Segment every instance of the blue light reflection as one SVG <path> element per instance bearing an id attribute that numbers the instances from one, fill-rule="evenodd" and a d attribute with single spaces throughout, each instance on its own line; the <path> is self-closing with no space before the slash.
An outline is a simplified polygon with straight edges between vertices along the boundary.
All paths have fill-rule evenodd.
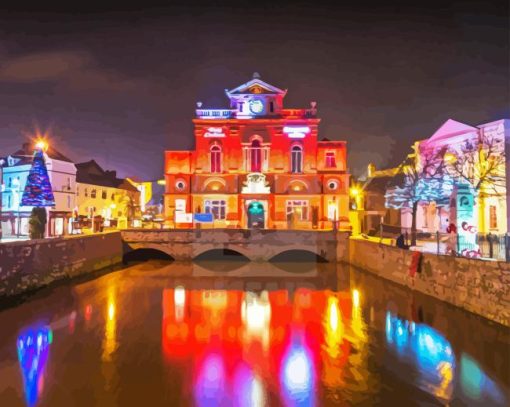
<path id="1" fill-rule="evenodd" d="M 18 359 L 22 373 L 26 400 L 29 407 L 34 407 L 42 392 L 44 387 L 44 372 L 48 357 L 49 348 L 53 340 L 53 335 L 52 331 L 48 326 L 38 328 L 29 330 L 20 335 L 17 340 L 17 349 Z"/>
<path id="2" fill-rule="evenodd" d="M 283 359 L 280 377 L 283 392 L 288 405 L 297 406 L 314 406 L 314 368 L 313 361 L 307 348 L 301 344 L 292 344 L 287 351 Z"/>

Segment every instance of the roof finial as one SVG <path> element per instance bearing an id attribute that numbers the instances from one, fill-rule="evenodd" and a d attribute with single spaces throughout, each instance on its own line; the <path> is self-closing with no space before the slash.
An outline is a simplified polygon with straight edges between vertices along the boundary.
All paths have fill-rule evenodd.
<path id="1" fill-rule="evenodd" d="M 254 72 L 252 76 L 253 79 L 260 79 L 260 74 L 258 72 Z"/>

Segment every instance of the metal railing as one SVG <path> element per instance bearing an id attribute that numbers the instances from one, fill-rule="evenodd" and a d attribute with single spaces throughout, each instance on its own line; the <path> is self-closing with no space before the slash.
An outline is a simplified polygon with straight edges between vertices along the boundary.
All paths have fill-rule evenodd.
<path id="1" fill-rule="evenodd" d="M 469 258 L 490 259 L 502 261 L 510 261 L 510 234 L 479 233 L 471 235 L 460 235 L 456 233 L 427 232 L 417 231 L 416 236 L 417 246 L 419 250 L 440 255 L 451 255 Z M 391 225 L 381 225 L 378 231 L 373 236 L 396 239 L 401 234 L 403 235 L 404 247 L 408 248 L 411 244 L 412 233 L 410 229 Z"/>

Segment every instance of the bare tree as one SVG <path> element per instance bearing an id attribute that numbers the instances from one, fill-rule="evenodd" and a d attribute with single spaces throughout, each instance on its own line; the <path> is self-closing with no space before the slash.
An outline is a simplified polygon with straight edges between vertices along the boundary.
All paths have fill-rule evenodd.
<path id="1" fill-rule="evenodd" d="M 489 137 L 484 134 L 480 133 L 476 140 L 468 140 L 457 150 L 452 149 L 449 151 L 448 170 L 453 177 L 460 181 L 471 185 L 476 196 L 483 191 L 487 191 L 491 190 L 498 194 L 498 188 L 503 188 L 506 186 L 505 169 L 505 152 L 504 141 L 498 139 L 494 137 Z"/>
<path id="2" fill-rule="evenodd" d="M 416 224 L 417 210 L 419 202 L 442 202 L 448 195 L 448 190 L 451 185 L 446 169 L 445 162 L 445 148 L 439 151 L 427 150 L 420 151 L 418 147 L 416 152 L 408 156 L 404 162 L 398 168 L 394 180 L 390 181 L 385 195 L 386 203 L 386 207 L 397 209 L 410 208 L 412 212 L 411 237 L 411 245 L 416 245 Z"/>

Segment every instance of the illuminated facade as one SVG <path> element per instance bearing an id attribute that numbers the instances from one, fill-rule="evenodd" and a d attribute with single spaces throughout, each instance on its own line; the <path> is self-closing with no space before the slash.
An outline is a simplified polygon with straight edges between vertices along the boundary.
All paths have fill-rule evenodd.
<path id="1" fill-rule="evenodd" d="M 447 148 L 447 169 L 455 184 L 451 195 L 445 204 L 440 204 L 424 202 L 418 206 L 417 217 L 417 229 L 427 232 L 446 232 L 451 223 L 455 224 L 460 234 L 474 235 L 478 232 L 483 233 L 503 234 L 508 232 L 507 184 L 508 182 L 505 153 L 510 137 L 510 121 L 505 119 L 479 125 L 475 127 L 450 119 L 445 122 L 430 138 L 416 143 L 414 149 L 421 155 Z M 454 173 L 450 167 L 449 159 L 454 161 L 459 160 L 465 167 L 464 177 Z M 468 143 L 477 147 L 482 152 L 477 152 L 472 159 L 467 159 L 462 149 Z M 411 227 L 411 215 L 409 210 L 402 210 L 402 226 Z M 489 157 L 484 160 L 483 151 L 488 148 L 479 144 L 482 138 L 485 144 L 489 143 L 492 150 Z M 492 176 L 480 179 L 485 174 L 483 166 L 495 165 Z M 464 205 L 470 209 L 464 216 L 460 216 L 466 211 L 459 206 L 464 200 L 470 205 Z M 498 161 L 493 159 L 497 156 L 502 156 L 504 160 Z M 472 186 L 480 186 L 477 190 Z M 467 231 L 470 225 L 474 227 Z M 464 193 L 465 198 L 461 199 Z"/>
<path id="2" fill-rule="evenodd" d="M 33 206 L 22 206 L 22 197 L 32 165 L 33 156 L 36 146 L 32 143 L 24 143 L 22 148 L 4 159 L 3 170 L 1 221 L 2 233 L 4 237 L 29 236 L 29 219 Z M 76 186 L 76 169 L 72 161 L 51 146 L 44 151 L 44 158 L 55 201 L 55 206 L 48 209 L 48 219 L 46 236 L 58 236 L 66 234 L 70 228 L 70 221 L 76 198 L 75 194 Z"/>
<path id="3" fill-rule="evenodd" d="M 287 91 L 275 87 L 263 81 L 255 74 L 252 80 L 232 90 L 225 90 L 230 102 L 230 109 L 202 109 L 199 101 L 194 122 L 195 151 L 165 151 L 165 217 L 169 223 L 178 227 L 190 227 L 197 218 L 194 214 L 208 214 L 200 217 L 216 227 L 267 228 L 332 228 L 336 220 L 340 228 L 348 228 L 348 194 L 349 176 L 346 165 L 346 143 L 342 141 L 319 140 L 316 103 L 312 101 L 310 109 L 284 109 L 283 102 Z"/>
<path id="4" fill-rule="evenodd" d="M 140 197 L 140 193 L 136 187 L 126 179 L 121 178 L 117 178 L 116 171 L 103 170 L 94 160 L 75 164 L 77 171 L 76 176 L 77 184 L 76 188 L 77 204 L 76 210 L 79 216 L 86 218 L 92 218 L 95 216 L 101 216 L 105 226 L 110 226 L 120 228 L 126 228 L 131 220 L 134 218 Z"/>

